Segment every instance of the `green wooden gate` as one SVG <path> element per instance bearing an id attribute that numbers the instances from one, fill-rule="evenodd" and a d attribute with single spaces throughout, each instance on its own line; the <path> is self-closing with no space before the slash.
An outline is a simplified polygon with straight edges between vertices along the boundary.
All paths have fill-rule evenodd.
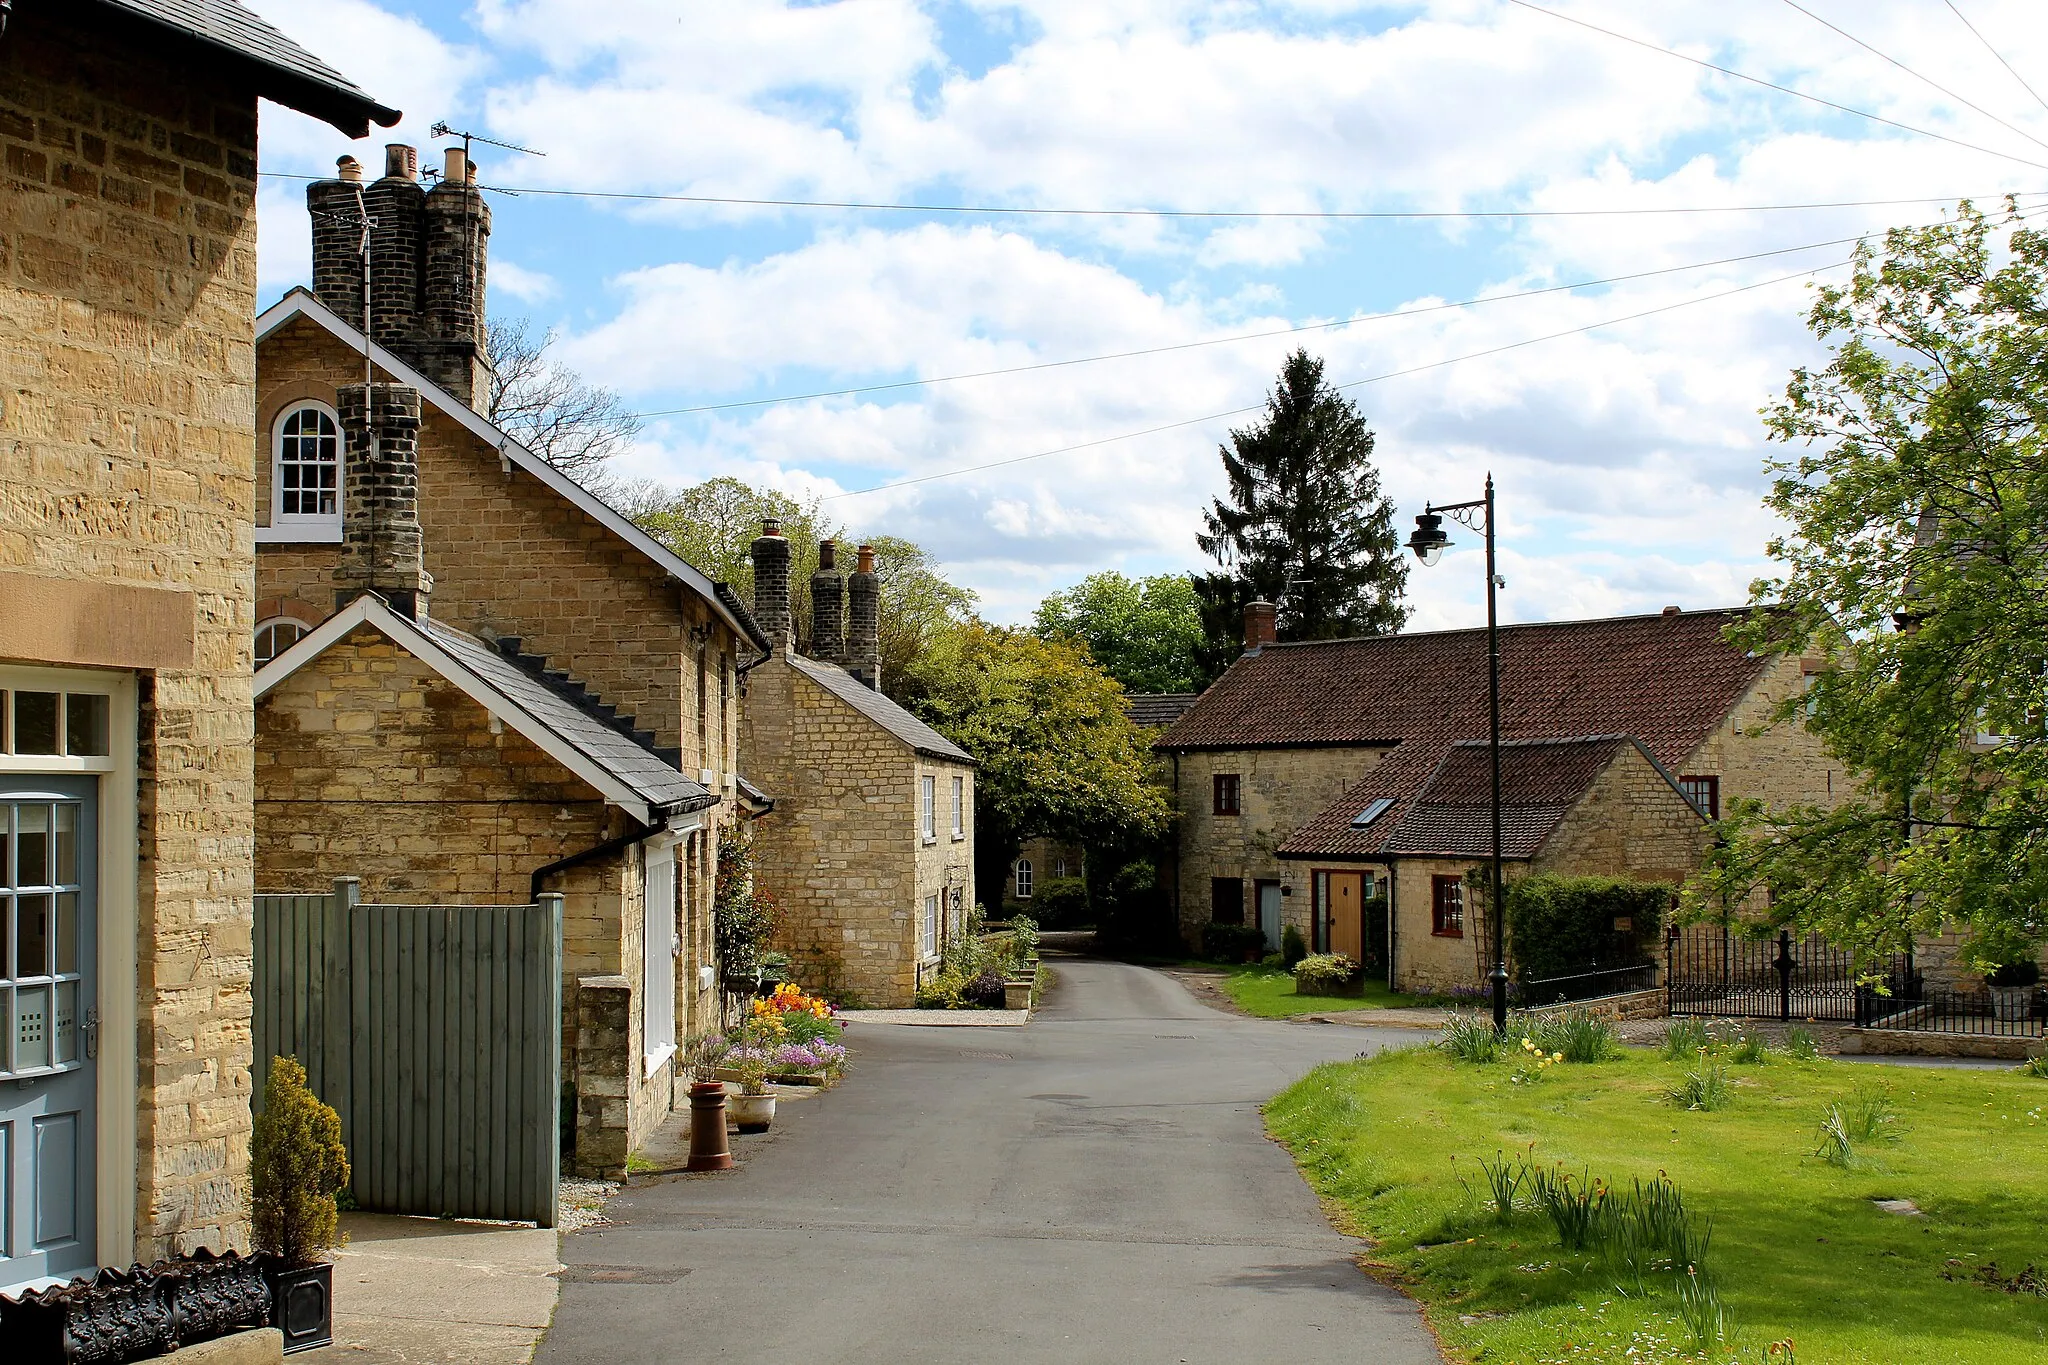
<path id="1" fill-rule="evenodd" d="M 256 895 L 254 939 L 254 1044 L 258 1103 L 271 1056 L 295 1056 L 307 1070 L 310 1088 L 338 1111 L 352 1168 L 352 1192 L 359 1207 L 380 1212 L 556 1222 L 560 1157 L 562 899 L 555 894 L 527 906 L 424 906 L 360 904 L 357 882 L 340 878 L 330 895 Z"/>

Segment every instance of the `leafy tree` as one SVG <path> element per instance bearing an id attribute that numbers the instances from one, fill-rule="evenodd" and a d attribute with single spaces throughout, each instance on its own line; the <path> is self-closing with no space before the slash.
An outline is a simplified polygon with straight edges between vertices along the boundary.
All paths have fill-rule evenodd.
<path id="1" fill-rule="evenodd" d="M 898 537 L 878 536 L 867 541 L 874 548 L 881 600 L 878 634 L 883 687 L 894 699 L 905 700 L 925 690 L 927 676 L 944 667 L 955 652 L 953 637 L 960 622 L 968 618 L 977 600 L 976 594 L 945 579 L 930 555 L 914 543 Z"/>
<path id="2" fill-rule="evenodd" d="M 1188 578 L 1169 574 L 1134 580 L 1112 570 L 1092 575 L 1073 587 L 1045 598 L 1036 610 L 1034 633 L 1045 639 L 1075 639 L 1086 645 L 1094 661 L 1129 692 L 1182 692 L 1196 690 L 1202 677 L 1197 657 L 1203 638 L 1199 600 Z"/>
<path id="3" fill-rule="evenodd" d="M 1324 363 L 1299 349 L 1286 359 L 1260 423 L 1231 432 L 1231 443 L 1219 449 L 1229 485 L 1229 500 L 1214 499 L 1196 543 L 1221 564 L 1240 588 L 1280 605 L 1279 632 L 1282 640 L 1317 639 L 1397 632 L 1408 616 L 1402 600 L 1408 570 L 1394 526 L 1392 502 L 1382 494 L 1373 460 L 1374 436 L 1354 404 L 1324 382 Z M 1241 620 L 1229 632 L 1238 637 Z"/>
<path id="4" fill-rule="evenodd" d="M 2048 468 L 2042 442 L 2048 414 L 2048 237 L 2010 217 L 2000 231 L 1966 203 L 1952 223 L 1888 232 L 1882 252 L 1860 249 L 1849 285 L 1821 289 L 1808 322 L 1832 355 L 1824 369 L 1796 369 L 1781 401 L 1765 412 L 1772 437 L 1800 450 L 1774 462 L 1767 504 L 1789 527 L 1768 549 L 1782 571 L 1753 585 L 1753 600 L 1779 605 L 1750 619 L 1737 638 L 1756 650 L 1823 654 L 1831 665 L 1780 710 L 1782 719 L 1802 721 L 1857 778 L 1854 794 L 1832 809 L 1732 803 L 1725 844 L 1686 898 L 1695 912 L 1740 902 L 1767 887 L 1772 920 L 1812 927 L 1873 954 L 1957 927 L 1980 967 L 2031 957 L 2048 931 L 2048 736 L 2043 733 L 2043 656 L 2048 653 Z"/>
<path id="5" fill-rule="evenodd" d="M 978 894 L 983 904 L 1000 904 L 1005 871 L 1025 841 L 1041 835 L 1089 845 L 1106 839 L 1155 836 L 1164 830 L 1170 814 L 1166 792 L 1152 780 L 1145 734 L 1130 721 L 1119 684 L 1092 663 L 1084 647 L 1068 640 L 1050 640 L 975 620 L 952 631 L 955 654 L 950 667 L 932 672 L 913 709 L 976 759 L 975 806 Z"/>
<path id="6" fill-rule="evenodd" d="M 614 391 L 587 383 L 579 373 L 547 358 L 558 334 L 551 328 L 537 335 L 526 318 L 493 318 L 487 324 L 486 347 L 494 372 L 487 391 L 484 415 L 549 462 L 587 483 L 601 474 L 601 466 L 630 442 L 642 426 Z"/>

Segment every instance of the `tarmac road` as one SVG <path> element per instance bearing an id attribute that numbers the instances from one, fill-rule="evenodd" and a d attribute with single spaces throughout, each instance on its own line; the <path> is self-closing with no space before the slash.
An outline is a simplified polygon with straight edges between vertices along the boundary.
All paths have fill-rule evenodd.
<path id="1" fill-rule="evenodd" d="M 1264 1137 L 1258 1105 L 1319 1062 L 1419 1040 L 1413 1032 L 1247 1020 L 1208 1009 L 1167 976 L 1121 963 L 1056 960 L 1061 983 L 1028 1028 L 945 1028 L 866 1024 L 848 1030 L 854 1070 L 836 1092 L 787 1107 L 771 1135 L 741 1141 L 742 1171 L 632 1186 L 611 1202 L 613 1225 L 563 1237 L 561 1305 L 536 1357 L 537 1365 L 612 1365 L 701 1360 L 837 1362 L 1257 1362 L 1440 1365 L 1442 1358 L 1414 1306 L 1357 1269 L 1358 1243 L 1333 1231 L 1285 1152 Z"/>

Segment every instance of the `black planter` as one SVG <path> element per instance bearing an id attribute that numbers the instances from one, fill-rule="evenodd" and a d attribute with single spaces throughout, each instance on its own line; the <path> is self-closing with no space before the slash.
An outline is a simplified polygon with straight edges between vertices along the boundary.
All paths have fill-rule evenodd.
<path id="1" fill-rule="evenodd" d="M 66 1365 L 70 1362 L 126 1362 L 164 1354 L 176 1346 L 169 1284 L 151 1270 L 136 1264 L 128 1271 L 101 1269 L 89 1280 L 81 1279 L 46 1291 L 30 1291 L 16 1299 L 0 1298 L 0 1337 L 7 1345 L 6 1361 L 12 1365 Z"/>
<path id="2" fill-rule="evenodd" d="M 332 1311 L 331 1264 L 325 1262 L 289 1269 L 280 1268 L 274 1261 L 266 1261 L 265 1274 L 270 1286 L 273 1325 L 282 1330 L 285 1354 L 332 1345 Z"/>
<path id="3" fill-rule="evenodd" d="M 271 1293 L 261 1261 L 231 1252 L 220 1257 L 203 1248 L 194 1254 L 152 1266 L 168 1286 L 173 1330 L 179 1347 L 205 1341 L 245 1328 L 269 1325 L 271 1317 Z"/>

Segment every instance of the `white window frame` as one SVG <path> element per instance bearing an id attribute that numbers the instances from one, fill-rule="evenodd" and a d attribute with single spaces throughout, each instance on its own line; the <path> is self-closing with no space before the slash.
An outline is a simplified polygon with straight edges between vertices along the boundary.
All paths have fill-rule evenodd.
<path id="1" fill-rule="evenodd" d="M 1034 871 L 1030 858 L 1019 857 L 1013 868 L 1013 887 L 1017 901 L 1027 901 L 1032 899 Z"/>
<path id="2" fill-rule="evenodd" d="M 681 945 L 675 931 L 677 868 L 674 835 L 662 835 L 646 842 L 642 894 L 642 954 L 643 960 L 642 1017 L 644 1078 L 652 1078 L 676 1053 L 675 969 Z"/>
<path id="3" fill-rule="evenodd" d="M 279 648 L 272 654 L 269 661 L 260 656 L 260 642 L 265 631 L 288 625 L 298 627 L 300 640 L 317 628 L 316 623 L 309 623 L 292 616 L 277 616 L 268 618 L 258 623 L 252 637 L 259 647 L 252 655 L 255 668 L 260 669 L 285 651 Z M 284 648 L 290 648 L 288 643 Z"/>
<path id="4" fill-rule="evenodd" d="M 270 526 L 256 528 L 258 543 L 339 543 L 342 538 L 342 515 L 347 458 L 346 437 L 335 409 L 320 400 L 308 398 L 293 401 L 280 410 L 272 423 L 270 445 Z M 293 416 L 309 409 L 317 411 L 334 425 L 336 436 L 336 470 L 335 511 L 331 514 L 284 513 L 283 509 L 282 462 L 285 423 Z"/>
<path id="5" fill-rule="evenodd" d="M 956 775 L 952 779 L 952 836 L 955 841 L 966 838 L 965 819 L 965 777 Z"/>
<path id="6" fill-rule="evenodd" d="M 936 775 L 923 773 L 920 778 L 921 834 L 924 843 L 936 843 Z"/>
<path id="7" fill-rule="evenodd" d="M 939 896 L 935 893 L 925 897 L 920 928 L 922 954 L 926 959 L 938 956 L 938 936 Z"/>

